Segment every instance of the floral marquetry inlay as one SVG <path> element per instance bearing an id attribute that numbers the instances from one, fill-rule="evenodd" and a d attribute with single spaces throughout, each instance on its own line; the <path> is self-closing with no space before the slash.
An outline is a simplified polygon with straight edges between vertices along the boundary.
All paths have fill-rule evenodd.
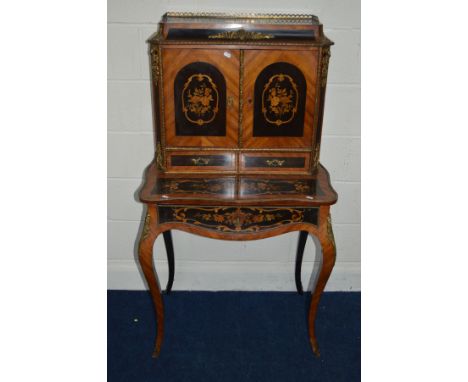
<path id="1" fill-rule="evenodd" d="M 306 180 L 293 180 L 289 181 L 283 180 L 262 180 L 244 179 L 242 182 L 242 191 L 244 195 L 260 195 L 289 194 L 306 194 L 315 192 L 315 184 Z"/>
<path id="2" fill-rule="evenodd" d="M 270 77 L 269 81 L 265 84 L 262 96 L 262 111 L 266 120 L 270 123 L 274 124 L 278 126 L 288 123 L 293 119 L 296 112 L 297 112 L 298 100 L 298 93 L 297 86 L 291 76 L 284 74 L 277 74 Z"/>
<path id="3" fill-rule="evenodd" d="M 258 207 L 160 207 L 160 211 L 161 223 L 170 222 L 186 223 L 223 232 L 255 232 L 288 224 L 305 222 L 316 224 L 317 218 L 317 208 L 280 208 L 266 207 L 262 208 Z"/>
<path id="4" fill-rule="evenodd" d="M 234 179 L 161 179 L 157 184 L 157 186 L 154 191 L 160 194 L 202 194 L 225 195 L 232 195 L 234 192 Z"/>
<path id="5" fill-rule="evenodd" d="M 184 85 L 182 96 L 182 107 L 186 118 L 191 122 L 201 126 L 202 125 L 207 124 L 213 121 L 218 111 L 219 96 L 216 84 L 213 81 L 211 77 L 205 74 L 198 73 L 189 77 Z"/>

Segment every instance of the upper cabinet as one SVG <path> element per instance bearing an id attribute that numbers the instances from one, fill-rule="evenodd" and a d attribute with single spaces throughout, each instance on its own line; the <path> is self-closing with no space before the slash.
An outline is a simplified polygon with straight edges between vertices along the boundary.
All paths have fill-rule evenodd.
<path id="1" fill-rule="evenodd" d="M 317 79 L 318 49 L 311 50 L 295 51 L 247 50 L 244 54 L 244 65 L 245 69 L 244 80 L 243 124 L 242 147 L 249 148 L 256 148 L 265 147 L 278 148 L 295 147 L 300 148 L 311 147 L 312 141 L 316 101 L 317 88 L 316 77 Z"/>
<path id="2" fill-rule="evenodd" d="M 237 147 L 254 148 L 269 147 L 310 147 L 312 142 L 316 100 L 318 50 L 287 51 L 214 49 L 210 50 L 198 49 L 163 49 L 164 115 L 167 134 L 167 145 L 177 147 L 184 146 Z M 242 137 L 238 133 L 239 125 L 242 130 Z M 243 64 L 241 69 L 240 62 L 242 56 Z"/>
<path id="3" fill-rule="evenodd" d="M 171 49 L 162 49 L 164 94 L 164 116 L 168 146 L 181 147 L 185 146 L 190 147 L 198 146 L 231 148 L 238 146 L 239 78 L 239 50 Z"/>
<path id="4" fill-rule="evenodd" d="M 172 173 L 236 173 L 313 174 L 318 169 L 327 73 L 331 42 L 323 33 L 323 27 L 316 16 L 310 15 L 167 13 L 161 21 L 159 30 L 148 40 L 151 62 L 153 111 L 156 130 L 156 160 L 160 171 Z"/>

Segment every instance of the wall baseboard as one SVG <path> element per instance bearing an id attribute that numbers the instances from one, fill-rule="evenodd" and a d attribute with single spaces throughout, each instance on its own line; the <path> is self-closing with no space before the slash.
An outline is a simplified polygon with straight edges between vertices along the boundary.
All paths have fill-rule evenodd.
<path id="1" fill-rule="evenodd" d="M 294 272 L 294 263 L 288 262 L 235 262 L 181 261 L 176 263 L 176 267 L 173 290 L 193 290 L 216 291 L 226 290 L 245 291 L 295 291 Z M 108 289 L 127 290 L 147 290 L 140 268 L 136 261 L 128 260 L 108 260 Z M 360 262 L 337 262 L 326 287 L 326 291 L 360 291 Z M 302 270 L 302 281 L 304 288 L 311 290 L 312 281 L 311 273 L 316 274 L 319 268 L 319 264 L 311 262 L 304 262 Z M 168 272 L 166 261 L 156 261 L 156 267 L 163 290 L 167 282 Z"/>

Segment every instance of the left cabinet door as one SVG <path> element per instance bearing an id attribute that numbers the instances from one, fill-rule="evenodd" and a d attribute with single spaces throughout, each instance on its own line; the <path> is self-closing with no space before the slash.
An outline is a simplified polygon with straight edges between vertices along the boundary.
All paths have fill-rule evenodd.
<path id="1" fill-rule="evenodd" d="M 238 138 L 239 110 L 239 50 L 221 49 L 172 48 L 168 47 L 162 50 L 163 99 L 164 121 L 166 137 L 166 146 L 171 147 L 209 147 L 230 148 L 237 147 Z"/>

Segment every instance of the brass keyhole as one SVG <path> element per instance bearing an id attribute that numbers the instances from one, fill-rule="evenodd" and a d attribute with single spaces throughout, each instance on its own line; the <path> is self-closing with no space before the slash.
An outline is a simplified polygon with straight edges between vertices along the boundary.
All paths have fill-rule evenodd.
<path id="1" fill-rule="evenodd" d="M 230 94 L 227 98 L 227 103 L 228 107 L 232 107 L 234 104 L 234 97 L 231 95 Z"/>
<path id="2" fill-rule="evenodd" d="M 280 167 L 284 164 L 285 160 L 273 159 L 271 160 L 266 160 L 266 163 L 271 167 Z"/>
<path id="3" fill-rule="evenodd" d="M 210 159 L 208 158 L 203 158 L 199 157 L 197 158 L 193 158 L 191 159 L 194 165 L 198 166 L 199 165 L 208 165 L 210 161 Z"/>

